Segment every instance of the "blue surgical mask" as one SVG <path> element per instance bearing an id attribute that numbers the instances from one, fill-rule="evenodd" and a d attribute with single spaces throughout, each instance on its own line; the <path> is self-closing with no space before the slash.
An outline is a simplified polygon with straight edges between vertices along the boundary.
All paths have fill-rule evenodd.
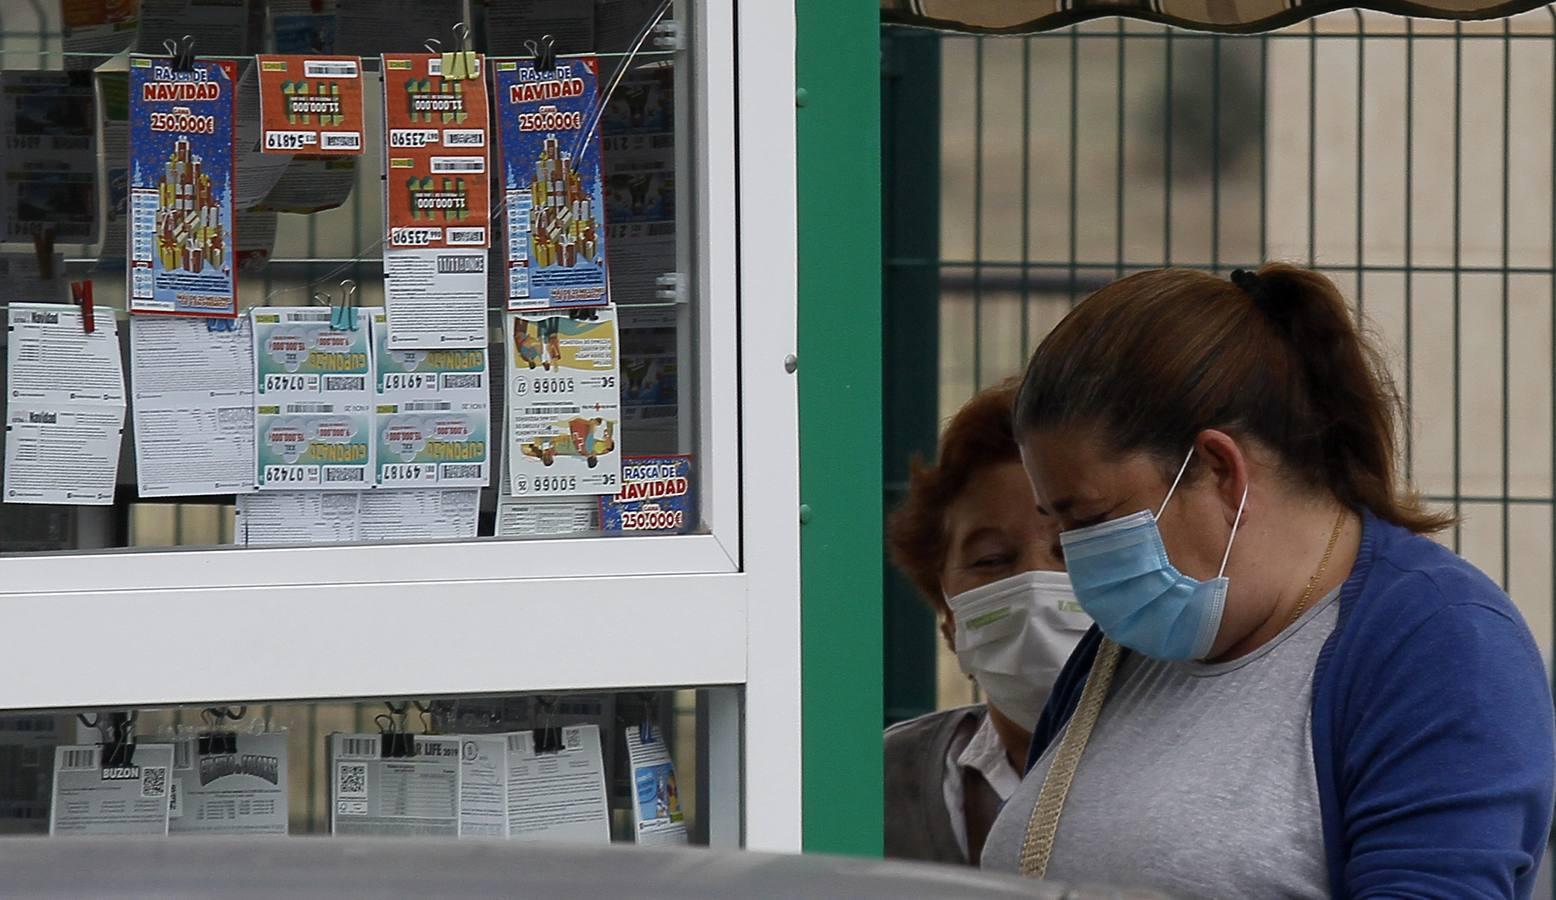
<path id="1" fill-rule="evenodd" d="M 1149 509 L 1092 526 L 1063 532 L 1060 536 L 1068 572 L 1080 606 L 1095 620 L 1105 635 L 1121 645 L 1153 658 L 1172 660 L 1200 659 L 1209 654 L 1222 621 L 1228 584 L 1225 569 L 1247 497 L 1246 484 L 1217 578 L 1201 581 L 1182 574 L 1169 561 L 1156 520 L 1170 500 L 1193 455 L 1192 447 L 1160 508 L 1154 513 Z"/>

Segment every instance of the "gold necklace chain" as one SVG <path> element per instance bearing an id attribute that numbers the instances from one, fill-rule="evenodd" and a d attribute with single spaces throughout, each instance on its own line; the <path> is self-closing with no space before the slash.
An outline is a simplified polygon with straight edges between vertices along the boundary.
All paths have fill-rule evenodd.
<path id="1" fill-rule="evenodd" d="M 1300 617 L 1306 608 L 1319 581 L 1323 576 L 1342 530 L 1347 510 L 1342 507 L 1334 525 L 1323 556 L 1317 569 L 1309 580 L 1296 608 L 1293 613 L 1288 623 L 1288 627 Z"/>

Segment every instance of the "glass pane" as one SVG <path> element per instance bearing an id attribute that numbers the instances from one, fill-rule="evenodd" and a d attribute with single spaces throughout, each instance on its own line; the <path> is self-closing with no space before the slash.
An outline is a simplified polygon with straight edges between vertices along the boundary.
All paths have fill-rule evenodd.
<path id="1" fill-rule="evenodd" d="M 399 698 L 126 709 L 0 713 L 0 834 L 302 834 L 401 835 L 652 843 L 707 843 L 706 746 L 699 747 L 699 716 L 706 716 L 706 691 Z M 122 796 L 101 786 L 123 782 Z"/>
<path id="2" fill-rule="evenodd" d="M 73 283 L 90 282 L 99 334 L 115 322 L 126 396 L 121 434 L 58 404 L 0 391 L 9 470 L 0 504 L 0 555 L 89 550 L 706 532 L 699 506 L 698 286 L 683 273 L 697 272 L 692 55 L 700 46 L 680 5 L 648 0 L 546 3 L 373 0 L 207 2 L 144 0 L 137 4 L 37 3 L 0 21 L 0 140 L 7 141 L 0 190 L 0 313 L 20 303 L 69 304 Z M 536 119 L 573 137 L 535 165 L 557 191 L 504 184 L 501 124 L 520 114 L 504 97 L 491 97 L 488 171 L 487 342 L 471 357 L 440 356 L 424 340 L 410 350 L 374 349 L 388 318 L 360 316 L 360 339 L 321 305 L 306 333 L 309 355 L 333 341 L 365 350 L 378 377 L 328 411 L 288 394 L 268 405 L 263 396 L 266 372 L 311 372 L 272 343 L 256 355 L 242 334 L 175 335 L 159 354 L 127 313 L 126 258 L 131 239 L 129 53 L 164 54 L 163 40 L 193 34 L 195 54 L 230 55 L 239 73 L 232 220 L 221 219 L 219 188 L 210 193 L 215 214 L 189 213 L 188 251 L 174 251 L 169 234 L 157 231 L 157 254 L 188 274 L 235 269 L 237 304 L 251 333 L 271 334 L 247 312 L 261 306 L 280 316 L 324 302 L 378 309 L 385 304 L 386 183 L 385 112 L 379 53 L 422 52 L 427 37 L 451 48 L 461 10 L 469 10 L 471 49 L 486 54 L 481 80 L 540 36 L 554 35 L 559 53 L 589 54 L 599 99 L 577 121 Z M 260 154 L 258 118 L 244 113 L 256 53 L 361 55 L 362 154 L 325 157 Z M 509 227 L 535 268 L 522 270 L 538 284 L 547 263 L 571 277 L 609 279 L 609 308 L 529 309 L 510 315 Z M 83 352 L 58 342 L 72 330 L 59 324 L 32 336 L 0 335 L 0 379 L 10 388 L 41 371 L 54 386 L 83 376 L 68 365 Z M 442 200 L 477 193 L 464 177 L 428 179 L 426 221 L 442 232 Z M 228 360 L 216 379 L 212 346 L 261 359 L 260 364 Z M 422 97 L 459 96 L 449 80 L 420 81 Z M 226 398 L 185 402 L 168 394 L 208 386 Z M 28 375 L 8 367 L 11 353 L 41 354 Z M 531 212 L 510 226 L 503 200 L 509 197 Z M 191 156 L 186 187 L 199 204 L 199 167 Z M 313 85 L 300 79 L 290 90 L 314 103 Z M 586 63 L 563 55 L 561 73 Z M 389 104 L 417 104 L 409 89 Z M 327 378 L 297 384 L 319 392 Z"/>

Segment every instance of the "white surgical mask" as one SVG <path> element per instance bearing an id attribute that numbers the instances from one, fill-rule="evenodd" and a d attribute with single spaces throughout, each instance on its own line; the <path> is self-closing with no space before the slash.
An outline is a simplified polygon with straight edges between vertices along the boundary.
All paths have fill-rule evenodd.
<path id="1" fill-rule="evenodd" d="M 947 598 L 955 622 L 955 647 L 961 670 L 975 679 L 994 707 L 1016 724 L 1032 731 L 1057 675 L 1082 635 L 1093 622 L 1080 608 L 1066 572 L 1029 571 Z"/>

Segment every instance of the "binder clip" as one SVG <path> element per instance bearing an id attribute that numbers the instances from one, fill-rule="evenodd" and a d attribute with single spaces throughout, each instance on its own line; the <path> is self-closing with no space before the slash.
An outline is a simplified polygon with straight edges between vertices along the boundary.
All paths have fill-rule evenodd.
<path id="1" fill-rule="evenodd" d="M 94 723 L 102 736 L 100 761 L 102 769 L 121 768 L 132 766 L 135 752 L 134 729 L 134 714 L 114 713 L 105 721 L 99 715 Z"/>
<path id="2" fill-rule="evenodd" d="M 439 711 L 437 702 L 425 705 L 420 701 L 410 701 L 416 709 L 421 721 L 423 734 L 434 735 L 441 733 Z"/>
<path id="3" fill-rule="evenodd" d="M 537 41 L 532 39 L 524 41 L 524 46 L 535 60 L 535 68 L 537 72 L 546 72 L 553 71 L 557 68 L 556 55 L 556 43 L 554 37 L 549 34 L 545 34 Z"/>
<path id="4" fill-rule="evenodd" d="M 176 72 L 185 72 L 192 71 L 194 60 L 194 47 L 195 41 L 193 35 L 185 34 L 177 43 L 172 39 L 164 39 L 163 46 L 171 60 L 172 69 Z"/>
<path id="5" fill-rule="evenodd" d="M 344 279 L 340 284 L 341 289 L 340 302 L 338 306 L 331 302 L 331 329 L 338 331 L 348 331 L 355 332 L 359 329 L 358 310 L 355 304 L 355 297 L 357 290 L 357 284 L 352 279 Z"/>
<path id="6" fill-rule="evenodd" d="M 564 747 L 562 728 L 556 721 L 553 703 L 541 698 L 538 702 L 541 709 L 537 716 L 541 725 L 534 729 L 533 736 L 534 754 L 539 755 L 562 753 Z"/>
<path id="7" fill-rule="evenodd" d="M 237 732 L 230 728 L 219 728 L 221 721 L 238 721 L 246 715 L 246 705 L 236 709 L 230 708 L 208 708 L 202 711 L 202 719 L 209 729 L 197 737 L 197 752 L 201 756 L 237 754 Z"/>
<path id="8" fill-rule="evenodd" d="M 441 78 L 447 81 L 455 81 L 468 80 L 480 77 L 479 66 L 475 52 L 471 48 L 468 27 L 464 22 L 454 24 L 451 29 L 453 51 L 442 51 L 440 42 L 435 39 L 430 39 L 425 43 L 430 51 L 440 55 Z"/>
<path id="9" fill-rule="evenodd" d="M 578 308 L 568 311 L 569 318 L 575 321 L 582 321 L 587 322 L 598 321 L 598 308 Z"/>
<path id="10" fill-rule="evenodd" d="M 643 703 L 638 725 L 638 739 L 641 744 L 647 745 L 655 742 L 655 723 L 658 719 L 657 700 L 652 694 L 644 694 L 642 697 Z"/>
<path id="11" fill-rule="evenodd" d="M 84 332 L 88 334 L 95 333 L 95 318 L 92 285 L 92 281 L 89 279 L 70 283 L 72 303 L 80 308 L 82 316 L 82 324 Z"/>
<path id="12" fill-rule="evenodd" d="M 417 752 L 413 735 L 405 730 L 405 720 L 407 713 L 408 704 L 403 704 L 397 709 L 392 703 L 386 702 L 388 713 L 375 715 L 375 723 L 380 728 L 381 758 L 392 759 L 416 757 Z"/>

